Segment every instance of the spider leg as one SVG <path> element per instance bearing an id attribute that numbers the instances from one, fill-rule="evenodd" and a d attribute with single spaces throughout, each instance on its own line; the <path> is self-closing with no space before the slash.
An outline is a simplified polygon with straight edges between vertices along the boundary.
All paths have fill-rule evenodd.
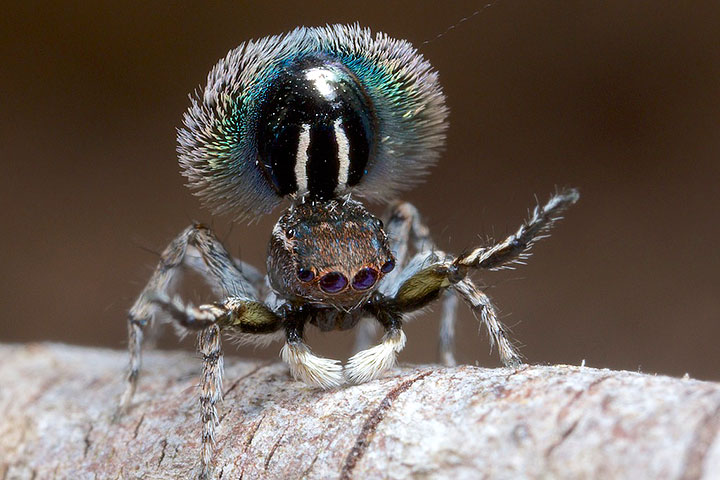
<path id="1" fill-rule="evenodd" d="M 391 206 L 386 215 L 386 231 L 391 249 L 396 259 L 396 268 L 385 277 L 384 284 L 389 286 L 396 283 L 402 272 L 407 266 L 410 259 L 409 255 L 411 247 L 417 255 L 433 252 L 436 248 L 430 234 L 430 230 L 424 222 L 417 208 L 408 202 L 397 202 Z M 453 352 L 454 344 L 454 326 L 456 319 L 457 300 L 451 291 L 443 294 L 443 313 L 441 319 L 438 355 L 441 362 L 448 366 L 456 364 Z M 375 333 L 373 323 L 364 323 L 358 331 L 355 346 L 355 351 L 360 351 L 368 348 Z M 382 288 L 383 293 L 387 293 L 387 289 Z M 373 325 L 373 327 L 363 328 L 368 325 Z"/>
<path id="2" fill-rule="evenodd" d="M 118 407 L 113 416 L 113 421 L 117 422 L 129 406 L 135 393 L 142 359 L 141 355 L 143 338 L 143 330 L 144 326 L 131 320 L 128 321 L 128 336 L 129 338 L 128 347 L 130 355 L 127 375 L 126 380 L 126 387 L 121 397 Z"/>
<path id="3" fill-rule="evenodd" d="M 480 247 L 460 256 L 454 261 L 454 265 L 466 273 L 468 268 L 473 268 L 495 270 L 513 268 L 513 264 L 521 263 L 528 256 L 528 252 L 535 242 L 548 236 L 547 232 L 560 217 L 561 213 L 579 199 L 579 192 L 574 189 L 567 189 L 552 196 L 544 206 L 536 205 L 527 221 L 521 225 L 515 233 L 489 247 Z"/>
<path id="4" fill-rule="evenodd" d="M 382 294 L 377 293 L 371 304 L 370 311 L 385 329 L 385 333 L 378 345 L 359 352 L 352 356 L 345 367 L 345 378 L 354 383 L 363 383 L 377 378 L 381 373 L 390 368 L 396 363 L 397 354 L 405 347 L 406 337 L 402 329 L 401 315 L 385 304 Z"/>
<path id="5" fill-rule="evenodd" d="M 198 348 L 203 360 L 200 402 L 201 406 L 202 440 L 200 457 L 201 467 L 199 478 L 203 480 L 212 478 L 216 431 L 219 425 L 217 405 L 222 399 L 223 356 L 220 336 L 221 332 L 240 333 L 269 334 L 282 328 L 283 319 L 263 303 L 246 300 L 240 297 L 230 297 L 222 303 L 197 306 L 185 305 L 177 298 L 171 299 L 165 295 L 158 295 L 151 299 L 153 303 L 168 313 L 181 327 L 189 330 L 198 331 Z"/>
<path id="6" fill-rule="evenodd" d="M 342 366 L 339 361 L 321 357 L 314 355 L 303 339 L 305 319 L 300 311 L 289 314 L 285 323 L 286 333 L 286 342 L 281 351 L 281 359 L 288 364 L 292 377 L 309 385 L 325 389 L 329 389 L 342 385 L 344 381 Z"/>
<path id="7" fill-rule="evenodd" d="M 157 306 L 153 303 L 152 299 L 167 295 L 179 278 L 182 271 L 182 266 L 186 265 L 202 274 L 217 289 L 227 294 L 239 295 L 251 299 L 256 297 L 257 290 L 254 282 L 255 270 L 251 271 L 252 277 L 246 276 L 238 267 L 236 263 L 209 228 L 196 224 L 187 228 L 172 241 L 162 253 L 158 264 L 150 279 L 128 313 L 129 349 L 130 358 L 126 388 L 121 398 L 120 404 L 114 419 L 118 419 L 129 406 L 135 393 L 141 365 L 142 346 L 145 329 L 152 323 L 157 311 Z"/>
<path id="8" fill-rule="evenodd" d="M 442 364 L 446 366 L 455 366 L 457 363 L 454 354 L 455 327 L 457 306 L 458 302 L 457 296 L 453 295 L 449 290 L 443 293 L 443 299 L 442 314 L 440 324 L 440 333 L 438 345 L 438 355 Z"/>
<path id="9" fill-rule="evenodd" d="M 357 327 L 355 347 L 356 354 L 351 357 L 345 367 L 345 377 L 352 382 L 361 383 L 377 378 L 381 373 L 395 364 L 397 355 L 404 347 L 406 339 L 399 316 L 395 319 L 378 316 L 378 312 L 373 314 L 385 329 L 385 333 L 379 345 L 370 348 L 372 340 L 375 336 L 375 323 L 364 319 Z M 386 214 L 385 230 L 396 265 L 393 271 L 385 275 L 381 289 L 383 293 L 397 283 L 400 276 L 408 263 L 411 247 L 417 254 L 432 252 L 435 248 L 429 229 L 424 223 L 416 207 L 407 202 L 397 202 L 391 206 Z"/>
<path id="10" fill-rule="evenodd" d="M 578 200 L 579 196 L 577 190 L 571 189 L 556 194 L 543 206 L 536 206 L 530 218 L 512 235 L 489 247 L 480 247 L 454 259 L 449 259 L 438 252 L 425 255 L 417 254 L 397 279 L 395 283 L 385 290 L 389 296 L 384 302 L 400 313 L 411 312 L 422 308 L 438 298 L 446 290 L 451 287 L 477 312 L 490 333 L 491 341 L 497 343 L 501 359 L 505 365 L 515 365 L 519 363 L 519 357 L 507 338 L 504 328 L 497 318 L 497 313 L 488 297 L 476 287 L 467 277 L 471 269 L 485 269 L 496 270 L 509 267 L 525 258 L 534 242 L 542 238 L 564 210 Z M 453 323 L 449 320 L 443 322 L 444 327 Z M 441 339 L 441 350 L 445 340 Z"/>
<path id="11" fill-rule="evenodd" d="M 385 213 L 385 231 L 387 235 L 390 249 L 395 258 L 395 269 L 384 276 L 383 285 L 391 285 L 396 281 L 398 276 L 407 264 L 411 247 L 417 252 L 432 251 L 434 247 L 428 227 L 424 224 L 417 208 L 409 202 L 394 202 Z M 377 333 L 377 323 L 375 319 L 363 318 L 355 328 L 356 333 L 353 351 L 358 353 L 369 348 L 375 340 Z"/>
<path id="12" fill-rule="evenodd" d="M 205 480 L 213 478 L 213 457 L 215 450 L 215 434 L 219 424 L 219 419 L 217 411 L 217 403 L 222 400 L 223 358 L 220 337 L 220 329 L 216 324 L 202 330 L 198 335 L 198 350 L 202 356 L 203 364 L 202 378 L 200 387 L 201 391 L 200 397 L 202 430 L 201 449 L 201 469 L 198 479 Z"/>
<path id="13" fill-rule="evenodd" d="M 506 328 L 499 319 L 497 312 L 490 298 L 475 285 L 468 277 L 452 285 L 452 287 L 469 306 L 476 315 L 479 313 L 479 318 L 488 331 L 491 347 L 497 343 L 500 359 L 504 365 L 514 367 L 518 366 L 521 362 L 521 357 L 513 346 L 506 332 Z"/>
<path id="14" fill-rule="evenodd" d="M 387 282 L 392 282 L 407 264 L 409 259 L 410 247 L 417 253 L 435 250 L 435 245 L 431 238 L 429 229 L 424 223 L 416 207 L 407 202 L 399 202 L 392 205 L 386 214 L 385 231 L 388 237 L 390 249 L 395 257 L 396 268 L 385 276 Z"/>

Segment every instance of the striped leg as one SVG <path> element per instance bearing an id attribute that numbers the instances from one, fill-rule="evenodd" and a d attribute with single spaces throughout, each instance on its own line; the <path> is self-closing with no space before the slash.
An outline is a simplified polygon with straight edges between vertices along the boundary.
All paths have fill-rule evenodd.
<path id="1" fill-rule="evenodd" d="M 529 219 L 519 227 L 515 233 L 489 247 L 479 247 L 457 258 L 454 262 L 455 266 L 466 272 L 471 268 L 494 270 L 510 269 L 517 264 L 521 264 L 529 255 L 529 251 L 536 241 L 548 237 L 547 233 L 555 221 L 559 220 L 563 211 L 579 200 L 579 192 L 573 188 L 554 194 L 544 206 L 536 205 Z"/>
<path id="2" fill-rule="evenodd" d="M 126 388 L 115 416 L 117 420 L 129 406 L 135 393 L 141 365 L 142 344 L 145 330 L 153 321 L 157 312 L 157 306 L 153 303 L 152 298 L 167 296 L 181 275 L 182 267 L 186 265 L 202 274 L 214 288 L 227 294 L 238 295 L 248 298 L 256 298 L 256 289 L 254 279 L 250 279 L 238 268 L 236 263 L 211 231 L 202 225 L 197 224 L 187 228 L 171 242 L 161 255 L 159 263 L 150 279 L 130 310 L 128 317 L 129 343 L 129 354 L 130 358 Z"/>
<path id="3" fill-rule="evenodd" d="M 219 425 L 219 419 L 217 411 L 217 405 L 222 399 L 223 357 L 220 338 L 220 329 L 216 324 L 202 330 L 198 336 L 198 348 L 203 360 L 203 367 L 202 378 L 200 387 L 201 391 L 200 397 L 202 430 L 201 449 L 200 457 L 201 467 L 199 479 L 208 480 L 213 478 L 213 459 L 215 450 L 216 432 Z"/>
<path id="4" fill-rule="evenodd" d="M 452 285 L 452 287 L 470 307 L 475 315 L 479 314 L 479 318 L 488 331 L 491 347 L 496 344 L 501 361 L 505 366 L 516 367 L 521 363 L 521 357 L 512 344 L 507 334 L 506 328 L 499 319 L 496 310 L 489 297 L 483 292 L 469 279 L 466 278 Z"/>
<path id="5" fill-rule="evenodd" d="M 396 269 L 384 278 L 385 284 L 389 286 L 396 282 L 401 272 L 408 265 L 410 246 L 417 255 L 435 250 L 435 246 L 430 235 L 430 230 L 424 223 L 417 208 L 407 202 L 400 202 L 392 205 L 387 215 L 386 229 L 391 249 L 396 258 Z M 438 356 L 441 363 L 447 366 L 451 366 L 456 364 L 454 356 L 454 335 L 457 305 L 457 301 L 452 292 L 449 291 L 443 294 L 443 302 L 438 349 Z M 357 335 L 355 351 L 360 351 L 368 348 L 373 337 L 367 333 L 371 326 L 359 331 Z"/>
<path id="6" fill-rule="evenodd" d="M 529 250 L 536 241 L 547 236 L 547 232 L 563 211 L 578 200 L 580 194 L 572 189 L 555 194 L 544 206 L 536 206 L 530 217 L 515 233 L 504 240 L 488 247 L 479 247 L 453 260 L 445 258 L 441 255 L 417 256 L 399 277 L 398 283 L 391 288 L 392 295 L 383 299 L 375 308 L 390 309 L 402 313 L 411 312 L 422 308 L 438 298 L 446 289 L 451 288 L 463 298 L 480 317 L 490 334 L 491 342 L 497 343 L 501 359 L 505 365 L 518 365 L 520 358 L 508 339 L 505 329 L 498 319 L 496 311 L 488 297 L 475 286 L 467 276 L 472 269 L 484 269 L 495 270 L 512 267 L 528 256 Z M 451 321 L 444 321 L 442 325 L 447 326 Z"/>
<path id="7" fill-rule="evenodd" d="M 200 401 L 201 406 L 202 440 L 200 456 L 201 468 L 199 478 L 203 480 L 213 478 L 213 458 L 215 450 L 216 432 L 219 425 L 217 405 L 222 399 L 223 360 L 220 335 L 222 331 L 241 334 L 269 334 L 282 328 L 283 319 L 263 304 L 236 297 L 229 298 L 220 304 L 204 305 L 197 307 L 183 305 L 178 299 L 171 299 L 166 296 L 157 296 L 151 300 L 163 310 L 184 329 L 198 331 L 198 348 L 203 360 Z"/>

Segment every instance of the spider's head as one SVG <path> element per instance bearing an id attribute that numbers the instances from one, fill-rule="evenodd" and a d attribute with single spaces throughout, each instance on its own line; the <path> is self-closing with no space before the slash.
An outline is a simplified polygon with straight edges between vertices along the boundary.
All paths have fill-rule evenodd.
<path id="1" fill-rule="evenodd" d="M 348 199 L 334 199 L 329 201 L 308 201 L 294 205 L 285 212 L 274 227 L 268 254 L 268 274 L 272 287 L 283 296 L 313 303 L 327 304 L 340 308 L 351 308 L 359 304 L 377 288 L 381 278 L 395 268 L 395 260 L 391 252 L 382 222 L 367 211 L 361 203 Z"/>

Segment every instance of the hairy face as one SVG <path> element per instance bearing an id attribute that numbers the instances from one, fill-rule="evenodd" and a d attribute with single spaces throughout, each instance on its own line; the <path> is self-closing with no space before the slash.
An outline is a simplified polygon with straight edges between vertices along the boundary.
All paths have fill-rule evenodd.
<path id="1" fill-rule="evenodd" d="M 280 294 L 287 297 L 298 297 L 307 301 L 332 305 L 341 308 L 347 308 L 358 304 L 376 289 L 383 275 L 392 271 L 395 265 L 381 221 L 372 215 L 358 202 L 340 199 L 327 202 L 307 202 L 292 206 L 280 219 L 274 228 L 269 250 L 268 269 L 271 285 Z"/>

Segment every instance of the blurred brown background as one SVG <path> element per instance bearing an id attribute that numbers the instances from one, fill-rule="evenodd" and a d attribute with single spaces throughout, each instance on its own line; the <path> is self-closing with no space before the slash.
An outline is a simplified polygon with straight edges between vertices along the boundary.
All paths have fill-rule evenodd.
<path id="1" fill-rule="evenodd" d="M 202 2 L 17 2 L 4 6 L 0 27 L 0 192 L 1 206 L 0 341 L 49 340 L 123 348 L 125 344 L 125 312 L 149 275 L 159 250 L 193 219 L 211 219 L 184 187 L 175 160 L 175 130 L 188 103 L 187 94 L 201 84 L 215 61 L 243 40 L 287 31 L 296 26 L 355 21 L 415 43 L 438 70 L 452 111 L 447 152 L 426 183 L 405 195 L 423 211 L 442 248 L 457 252 L 478 242 L 480 235 L 502 235 L 516 228 L 537 194 L 543 201 L 556 186 L 578 186 L 583 196 L 550 238 L 538 245 L 528 266 L 512 272 L 484 274 L 480 279 L 499 306 L 529 362 L 578 364 L 584 359 L 590 365 L 720 380 L 720 256 L 718 252 L 720 128 L 720 2 L 526 1 L 505 0 L 496 4 L 429 44 L 422 44 L 483 6 L 475 2 L 285 2 L 206 4 Z M 230 226 L 227 218 L 215 218 L 214 225 L 231 250 L 256 265 L 264 265 L 265 246 L 278 211 L 255 224 Z M 400 359 L 410 362 L 434 361 L 438 309 L 407 326 L 408 347 Z M 459 357 L 464 363 L 499 364 L 466 308 L 461 306 Z M 322 353 L 347 359 L 353 339 L 347 333 L 311 334 L 311 344 Z M 241 355 L 276 357 L 279 344 L 263 351 L 241 351 Z M 173 348 L 177 343 L 169 332 L 160 345 Z"/>

